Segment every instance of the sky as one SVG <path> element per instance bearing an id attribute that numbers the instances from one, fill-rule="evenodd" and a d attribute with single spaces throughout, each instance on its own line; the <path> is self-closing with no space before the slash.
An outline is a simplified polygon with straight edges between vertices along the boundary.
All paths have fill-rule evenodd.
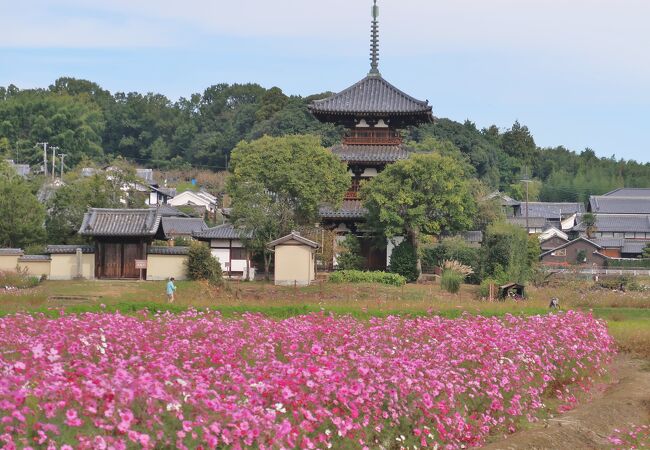
<path id="1" fill-rule="evenodd" d="M 650 0 L 380 0 L 380 70 L 385 79 L 416 98 L 430 100 L 435 116 L 461 121 L 470 120 L 480 128 L 494 124 L 505 131 L 516 120 L 528 126 L 539 146 L 563 146 L 579 152 L 590 147 L 600 156 L 650 161 L 647 130 L 650 120 Z M 255 82 L 267 87 L 278 86 L 286 93 L 305 96 L 326 91 L 340 91 L 364 77 L 369 70 L 370 0 L 234 0 L 56 0 L 0 1 L 0 86 L 14 84 L 21 88 L 47 87 L 60 75 L 93 80 L 112 92 L 160 92 L 175 100 L 203 90 L 214 83 Z"/>

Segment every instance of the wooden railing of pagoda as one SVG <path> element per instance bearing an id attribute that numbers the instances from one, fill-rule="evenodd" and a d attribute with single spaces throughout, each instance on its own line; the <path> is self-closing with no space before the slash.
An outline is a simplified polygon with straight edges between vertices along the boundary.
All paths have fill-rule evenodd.
<path id="1" fill-rule="evenodd" d="M 350 136 L 343 138 L 343 143 L 347 145 L 401 145 L 403 141 L 401 137 L 354 137 Z"/>
<path id="2" fill-rule="evenodd" d="M 349 191 L 345 193 L 345 195 L 344 199 L 347 200 L 358 200 L 360 199 L 359 192 L 353 191 Z"/>

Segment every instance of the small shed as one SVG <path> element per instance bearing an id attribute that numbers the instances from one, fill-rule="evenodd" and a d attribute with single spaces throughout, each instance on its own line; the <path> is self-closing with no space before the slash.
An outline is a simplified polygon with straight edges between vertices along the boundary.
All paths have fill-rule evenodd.
<path id="1" fill-rule="evenodd" d="M 290 285 L 307 286 L 316 279 L 315 253 L 321 245 L 303 237 L 297 231 L 268 244 L 268 247 L 275 252 L 275 285 Z"/>
<path id="2" fill-rule="evenodd" d="M 499 287 L 499 299 L 504 300 L 508 298 L 513 298 L 520 299 L 524 298 L 525 294 L 525 286 L 521 284 L 517 283 L 509 283 Z"/>

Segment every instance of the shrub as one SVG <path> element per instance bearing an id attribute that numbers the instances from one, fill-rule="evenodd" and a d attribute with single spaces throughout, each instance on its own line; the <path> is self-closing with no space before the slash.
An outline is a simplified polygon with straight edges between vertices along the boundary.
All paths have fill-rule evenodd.
<path id="1" fill-rule="evenodd" d="M 363 270 L 365 267 L 365 259 L 361 256 L 361 252 L 359 240 L 354 234 L 347 235 L 342 243 L 342 251 L 337 257 L 337 265 L 340 270 Z"/>
<path id="2" fill-rule="evenodd" d="M 398 274 L 382 272 L 373 272 L 353 270 L 341 270 L 333 273 L 330 277 L 330 282 L 337 283 L 377 283 L 396 286 L 401 286 L 406 284 L 406 278 Z"/>
<path id="3" fill-rule="evenodd" d="M 218 260 L 212 256 L 209 248 L 204 244 L 197 242 L 191 242 L 187 263 L 187 269 L 188 277 L 192 280 L 206 280 L 213 284 L 221 284 L 223 280 L 221 266 Z"/>
<path id="4" fill-rule="evenodd" d="M 496 287 L 494 294 L 496 298 L 498 295 L 498 288 L 500 284 L 497 280 L 489 278 L 482 280 L 479 289 L 479 294 L 480 298 L 488 298 L 490 294 L 490 285 L 495 285 Z"/>
<path id="5" fill-rule="evenodd" d="M 455 294 L 459 292 L 462 283 L 465 277 L 460 273 L 454 270 L 447 269 L 443 271 L 440 281 L 441 287 L 445 290 L 450 293 Z"/>
<path id="6" fill-rule="evenodd" d="M 423 270 L 431 272 L 436 267 L 441 267 L 446 260 L 455 260 L 466 266 L 470 266 L 474 273 L 468 276 L 466 281 L 471 284 L 478 284 L 480 281 L 481 263 L 480 248 L 471 247 L 462 237 L 452 237 L 444 238 L 440 243 L 424 248 L 422 254 L 422 258 Z"/>
<path id="7" fill-rule="evenodd" d="M 23 271 L 19 269 L 17 272 L 0 272 L 0 288 L 19 289 L 26 289 L 35 287 L 41 282 L 41 278 L 37 276 L 29 275 L 27 271 Z"/>
<path id="8" fill-rule="evenodd" d="M 402 275 L 408 282 L 416 282 L 420 275 L 417 269 L 417 256 L 414 248 L 408 241 L 404 241 L 396 247 L 391 254 L 390 271 L 394 273 Z"/>

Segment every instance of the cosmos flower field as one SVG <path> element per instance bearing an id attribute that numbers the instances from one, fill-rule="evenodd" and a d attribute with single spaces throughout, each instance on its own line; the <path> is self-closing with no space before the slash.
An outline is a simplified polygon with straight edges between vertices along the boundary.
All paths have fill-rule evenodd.
<path id="1" fill-rule="evenodd" d="M 191 311 L 179 315 L 163 314 L 152 317 L 111 314 L 65 315 L 55 319 L 34 315 L 17 315 L 0 318 L 0 446 L 7 448 L 205 448 L 363 448 L 438 447 L 450 449 L 481 445 L 490 434 L 511 432 L 523 420 L 532 420 L 550 396 L 560 397 L 565 405 L 574 401 L 568 386 L 588 386 L 591 378 L 603 373 L 615 350 L 604 323 L 587 314 L 570 312 L 543 316 L 490 318 L 468 316 L 453 320 L 432 316 L 417 318 L 388 317 L 363 321 L 348 317 L 313 314 L 280 321 L 252 314 L 228 320 L 216 312 Z"/>

